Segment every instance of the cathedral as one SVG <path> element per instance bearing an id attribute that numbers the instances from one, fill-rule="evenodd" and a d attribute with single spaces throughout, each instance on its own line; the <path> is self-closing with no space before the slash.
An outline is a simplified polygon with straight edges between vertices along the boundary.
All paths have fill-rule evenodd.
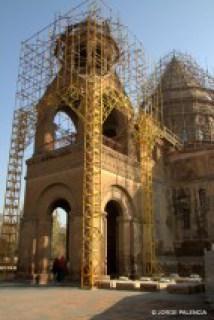
<path id="1" fill-rule="evenodd" d="M 36 119 L 33 156 L 27 160 L 27 168 L 24 207 L 23 215 L 21 219 L 18 254 L 18 273 L 20 277 L 28 278 L 39 277 L 42 284 L 50 280 L 53 257 L 52 249 L 53 237 L 53 212 L 59 208 L 66 213 L 64 254 L 68 262 L 69 279 L 80 282 L 82 268 L 83 250 L 87 259 L 87 245 L 96 238 L 93 251 L 96 261 L 95 272 L 98 277 L 114 277 L 124 276 L 138 278 L 145 274 L 143 269 L 146 227 L 144 221 L 146 209 L 145 192 L 141 182 L 140 147 L 135 137 L 136 126 L 134 121 L 132 103 L 119 77 L 115 66 L 123 54 L 107 22 L 101 24 L 93 19 L 86 18 L 79 22 L 68 26 L 66 30 L 56 37 L 52 51 L 54 60 L 58 65 L 58 69 L 36 104 Z M 203 275 L 204 269 L 203 255 L 205 249 L 209 249 L 214 241 L 214 91 L 211 85 L 212 79 L 192 61 L 191 57 L 173 51 L 161 60 L 162 70 L 158 85 L 161 96 L 161 125 L 182 142 L 182 149 L 177 149 L 164 139 L 157 139 L 152 152 L 152 203 L 154 214 L 154 245 L 161 272 L 168 274 L 177 272 L 182 275 L 197 273 Z M 92 234 L 87 232 L 87 215 L 90 209 L 93 205 L 94 222 Z M 60 115 L 69 125 L 69 131 L 64 127 L 59 130 Z M 88 234 L 89 240 L 84 244 L 84 232 Z"/>

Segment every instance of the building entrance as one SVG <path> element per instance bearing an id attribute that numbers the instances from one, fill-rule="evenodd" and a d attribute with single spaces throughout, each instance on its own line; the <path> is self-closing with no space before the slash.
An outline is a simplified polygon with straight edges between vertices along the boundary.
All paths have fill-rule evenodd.
<path id="1" fill-rule="evenodd" d="M 68 262 L 69 258 L 69 219 L 70 207 L 68 203 L 64 200 L 59 200 L 54 203 L 54 204 L 51 209 L 52 228 L 51 233 L 51 260 L 53 260 L 57 257 L 61 257 L 63 256 Z"/>
<path id="2" fill-rule="evenodd" d="M 112 200 L 107 203 L 105 210 L 107 213 L 107 274 L 111 276 L 113 278 L 118 276 L 119 272 L 119 219 L 118 219 L 120 215 L 121 209 L 119 205 L 116 201 Z"/>

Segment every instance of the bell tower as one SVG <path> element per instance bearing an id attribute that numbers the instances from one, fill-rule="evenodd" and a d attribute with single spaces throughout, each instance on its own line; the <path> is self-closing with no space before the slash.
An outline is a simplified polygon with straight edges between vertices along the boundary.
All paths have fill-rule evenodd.
<path id="1" fill-rule="evenodd" d="M 69 278 L 80 281 L 83 286 L 92 287 L 97 279 L 105 275 L 114 276 L 121 274 L 130 274 L 133 265 L 140 264 L 140 244 L 138 250 L 132 242 L 134 228 L 140 230 L 140 217 L 134 217 L 135 213 L 141 211 L 141 200 L 136 162 L 129 159 L 129 153 L 133 146 L 130 121 L 133 116 L 133 106 L 117 73 L 116 66 L 121 58 L 122 52 L 114 36 L 109 21 L 101 19 L 93 12 L 80 22 L 69 24 L 56 36 L 52 50 L 57 72 L 36 105 L 37 112 L 34 154 L 27 162 L 27 170 L 24 212 L 21 224 L 18 272 L 25 277 L 38 276 L 41 283 L 47 282 L 50 276 L 52 253 L 52 239 L 53 211 L 59 207 L 66 211 L 67 218 L 66 231 L 66 257 L 69 264 Z M 66 127 L 60 123 L 60 115 L 70 124 Z M 114 267 L 110 261 L 110 257 L 114 257 Z M 134 261 L 138 254 L 138 262 Z M 111 220 L 116 226 L 112 226 Z"/>

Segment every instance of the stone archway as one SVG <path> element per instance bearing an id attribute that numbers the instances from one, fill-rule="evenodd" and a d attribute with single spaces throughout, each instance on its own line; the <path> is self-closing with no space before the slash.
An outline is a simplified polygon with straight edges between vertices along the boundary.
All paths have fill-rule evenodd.
<path id="1" fill-rule="evenodd" d="M 64 256 L 67 262 L 69 263 L 70 256 L 69 252 L 70 246 L 69 240 L 70 230 L 70 220 L 71 209 L 69 203 L 65 200 L 61 198 L 60 198 L 54 202 L 50 207 L 51 223 L 52 224 L 51 229 L 51 259 L 53 260 L 57 257 Z"/>
<path id="2" fill-rule="evenodd" d="M 116 277 L 122 275 L 129 276 L 132 272 L 131 258 L 132 254 L 132 248 L 131 243 L 133 238 L 132 227 L 132 222 L 135 212 L 134 206 L 133 206 L 131 198 L 126 190 L 119 186 L 114 185 L 110 187 L 108 192 L 105 193 L 105 196 L 102 202 L 103 217 L 104 233 L 104 246 L 103 250 L 104 254 L 104 274 L 108 275 L 112 277 Z"/>
<path id="3" fill-rule="evenodd" d="M 113 278 L 118 276 L 119 274 L 119 265 L 120 247 L 120 243 L 121 241 L 120 236 L 119 223 L 119 219 L 121 215 L 122 214 L 120 205 L 115 200 L 111 200 L 106 204 L 105 208 L 106 216 L 106 240 L 107 242 L 106 247 L 107 271 L 107 275 L 111 276 Z"/>
<path id="4" fill-rule="evenodd" d="M 74 232 L 74 223 L 76 223 L 75 219 L 80 217 L 75 214 L 76 210 L 76 206 L 70 189 L 64 184 L 54 184 L 47 187 L 40 195 L 38 200 L 38 204 L 36 210 L 37 222 L 37 226 L 35 234 L 36 238 L 35 270 L 36 273 L 39 274 L 44 278 L 48 278 L 51 268 L 52 259 L 51 252 L 51 245 L 52 223 L 52 213 L 55 208 L 60 207 L 64 209 L 67 213 L 67 250 L 66 257 L 70 264 L 70 270 L 72 270 L 73 265 L 80 269 L 79 250 L 73 249 L 78 245 L 73 238 Z M 75 231 L 81 234 L 81 230 L 77 230 Z"/>

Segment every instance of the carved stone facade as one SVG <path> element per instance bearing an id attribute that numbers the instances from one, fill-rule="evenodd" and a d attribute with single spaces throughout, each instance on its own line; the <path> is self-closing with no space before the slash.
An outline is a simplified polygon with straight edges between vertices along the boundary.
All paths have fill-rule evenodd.
<path id="1" fill-rule="evenodd" d="M 171 218 L 174 224 L 174 236 L 175 252 L 178 257 L 192 257 L 188 260 L 194 265 L 194 257 L 201 257 L 197 270 L 202 272 L 203 266 L 203 258 L 202 258 L 205 248 L 209 249 L 214 241 L 214 222 L 213 218 L 214 206 L 213 207 L 214 192 L 213 159 L 214 153 L 213 149 L 208 150 L 201 149 L 203 150 L 192 151 L 190 150 L 185 153 L 175 154 L 168 158 L 169 168 L 171 175 L 172 186 L 171 193 Z"/>

